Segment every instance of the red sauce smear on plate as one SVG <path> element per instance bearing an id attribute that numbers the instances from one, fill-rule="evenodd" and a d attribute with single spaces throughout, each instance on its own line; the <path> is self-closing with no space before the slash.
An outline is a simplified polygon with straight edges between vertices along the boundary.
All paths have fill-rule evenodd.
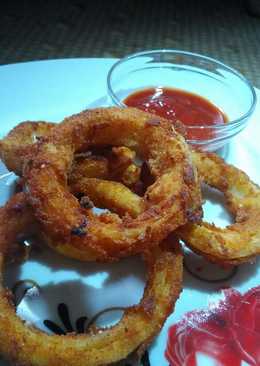
<path id="1" fill-rule="evenodd" d="M 243 295 L 235 289 L 230 288 L 223 291 L 224 295 L 224 299 L 205 310 L 197 310 L 187 313 L 180 322 L 170 327 L 168 331 L 168 340 L 165 355 L 171 366 L 200 366 L 198 359 L 199 355 L 205 355 L 210 362 L 209 365 L 229 366 L 241 366 L 242 361 L 251 366 L 256 365 L 260 365 L 260 286 L 251 289 Z"/>
<path id="2" fill-rule="evenodd" d="M 123 102 L 128 106 L 132 106 L 168 119 L 174 122 L 180 121 L 187 126 L 208 126 L 221 125 L 227 122 L 227 118 L 223 112 L 208 100 L 200 96 L 183 90 L 163 87 L 156 88 L 149 88 L 141 90 L 129 95 Z M 204 140 L 214 137 L 214 133 L 212 129 L 200 129 L 196 128 L 188 128 L 186 132 L 187 134 L 187 139 Z"/>

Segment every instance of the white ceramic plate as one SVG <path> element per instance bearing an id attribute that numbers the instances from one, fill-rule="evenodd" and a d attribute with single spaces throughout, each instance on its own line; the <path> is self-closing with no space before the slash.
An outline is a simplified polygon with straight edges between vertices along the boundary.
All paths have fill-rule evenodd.
<path id="1" fill-rule="evenodd" d="M 86 317 L 90 319 L 103 309 L 126 306 L 138 302 L 142 294 L 144 284 L 145 270 L 139 258 L 126 259 L 114 265 L 84 264 L 63 258 L 47 250 L 34 252 L 26 263 L 13 266 L 7 270 L 6 282 L 12 288 L 18 280 L 34 280 L 40 288 L 34 286 L 21 297 L 21 289 L 17 293 L 20 301 L 17 311 L 20 316 L 45 331 L 51 332 L 52 321 L 66 332 L 66 327 L 71 328 L 65 311 L 69 311 L 73 330 L 76 322 L 79 330 L 84 319 L 77 322 L 78 318 Z M 168 319 L 162 331 L 154 342 L 143 360 L 141 365 L 163 366 L 170 365 L 165 356 L 168 340 L 168 352 L 175 356 L 172 366 L 182 366 L 190 348 L 183 340 L 190 333 L 198 340 L 194 355 L 190 357 L 188 365 L 208 366 L 219 365 L 260 365 L 260 354 L 255 354 L 248 345 L 249 335 L 246 341 L 237 341 L 241 350 L 231 354 L 238 354 L 235 364 L 230 355 L 233 343 L 223 350 L 220 346 L 230 341 L 231 327 L 227 319 L 227 309 L 221 310 L 219 305 L 214 305 L 223 295 L 221 288 L 231 287 L 244 294 L 250 289 L 260 284 L 259 260 L 252 264 L 241 265 L 234 274 L 231 270 L 222 270 L 187 252 L 185 260 L 188 268 L 206 280 L 200 280 L 185 270 L 184 289 L 173 313 Z M 25 63 L 10 65 L 0 67 L 0 98 L 1 102 L 0 125 L 0 138 L 20 121 L 31 120 L 61 121 L 64 117 L 87 108 L 109 105 L 111 101 L 107 98 L 106 85 L 106 75 L 115 59 L 68 59 Z M 260 134 L 260 108 L 258 104 L 250 125 L 221 152 L 225 159 L 246 171 L 255 182 L 260 183 L 260 172 L 259 168 L 260 148 L 258 138 Z M 224 226 L 230 219 L 221 203 L 221 198 L 210 192 L 205 195 L 212 200 L 205 204 L 206 219 Z M 7 174 L 5 167 L 0 165 L 0 204 L 4 203 L 12 192 L 14 176 Z M 188 311 L 206 309 L 203 313 L 194 313 L 192 327 L 187 329 L 187 322 L 178 327 L 179 337 L 174 341 L 172 325 L 181 320 Z M 260 297 L 254 294 L 246 297 L 247 303 L 251 305 L 251 319 L 256 318 L 256 313 L 260 314 Z M 98 324 L 112 324 L 121 315 L 120 311 L 110 311 L 98 318 Z M 199 323 L 194 322 L 194 317 L 207 317 L 211 308 L 211 318 L 218 319 L 215 328 L 206 328 Z M 260 330 L 256 325 L 250 334 L 253 339 L 260 339 Z M 207 279 L 228 278 L 230 273 L 232 278 L 217 282 L 207 282 Z M 4 361 L 0 361 L 0 366 L 7 365 Z M 225 328 L 220 337 L 220 327 Z M 171 328 L 171 338 L 167 336 Z M 232 313 L 237 311 L 230 306 Z M 241 296 L 241 303 L 246 298 Z M 245 325 L 242 318 L 242 329 Z M 229 295 L 231 290 L 226 290 Z M 63 323 L 61 317 L 65 319 Z"/>

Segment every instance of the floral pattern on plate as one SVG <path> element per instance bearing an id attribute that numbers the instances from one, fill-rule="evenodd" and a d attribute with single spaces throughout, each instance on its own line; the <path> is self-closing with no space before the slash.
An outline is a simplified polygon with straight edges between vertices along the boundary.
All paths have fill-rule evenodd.
<path id="1" fill-rule="evenodd" d="M 181 321 L 169 328 L 168 333 L 168 341 L 165 355 L 171 366 L 200 366 L 199 357 L 207 357 L 209 362 L 213 365 L 230 366 L 241 366 L 242 360 L 244 365 L 260 365 L 260 286 L 251 289 L 243 295 L 238 291 L 232 288 L 223 290 L 224 295 L 224 299 L 216 303 L 205 310 L 195 310 L 186 314 Z"/>

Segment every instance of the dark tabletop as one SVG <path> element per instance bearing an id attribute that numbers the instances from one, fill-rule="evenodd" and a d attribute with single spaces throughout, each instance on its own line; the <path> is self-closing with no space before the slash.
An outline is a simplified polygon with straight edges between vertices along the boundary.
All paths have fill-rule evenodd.
<path id="1" fill-rule="evenodd" d="M 259 4 L 259 0 L 236 1 L 212 0 L 205 1 L 193 0 L 174 0 L 170 1 L 160 0 L 113 0 L 105 1 L 95 0 L 91 1 L 83 0 L 38 0 L 32 1 L 20 0 L 19 2 L 10 0 L 1 6 L 0 19 L 0 63 L 3 64 L 43 59 L 79 57 L 121 57 L 127 54 L 146 49 L 167 48 L 181 49 L 204 54 L 218 59 L 240 71 L 253 82 L 256 86 L 260 87 L 260 19 L 255 12 L 253 1 Z"/>

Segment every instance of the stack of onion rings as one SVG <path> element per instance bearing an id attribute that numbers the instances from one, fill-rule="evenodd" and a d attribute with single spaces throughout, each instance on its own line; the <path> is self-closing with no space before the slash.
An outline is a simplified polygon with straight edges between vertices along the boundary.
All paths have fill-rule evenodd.
<path id="1" fill-rule="evenodd" d="M 260 234 L 258 227 L 260 212 L 260 188 L 251 181 L 246 174 L 237 168 L 227 164 L 215 154 L 209 154 L 196 151 L 192 151 L 192 159 L 198 170 L 200 181 L 223 192 L 230 212 L 235 216 L 235 223 L 223 229 L 205 222 L 197 223 L 190 223 L 177 230 L 178 235 L 194 250 L 204 256 L 211 261 L 221 264 L 239 264 L 250 260 L 259 254 Z M 94 188 L 89 194 L 90 198 L 100 204 L 101 193 L 96 190 L 94 182 L 87 178 L 104 179 L 109 179 L 108 167 L 109 163 L 106 158 L 98 159 L 90 156 L 81 161 L 81 169 L 75 164 L 71 175 L 76 177 L 73 181 L 72 191 L 86 193 L 88 183 Z M 35 123 L 33 130 L 28 122 L 17 126 L 10 134 L 13 140 L 15 136 L 16 143 L 8 137 L 1 142 L 7 145 L 9 150 L 5 149 L 6 160 L 3 155 L 3 159 L 8 167 L 8 162 L 13 160 L 14 152 L 12 145 L 21 150 L 25 140 L 27 152 L 28 144 L 32 145 L 34 135 L 44 136 L 50 132 L 50 123 L 45 126 L 41 123 Z M 121 193 L 118 189 L 115 184 L 116 201 L 106 203 L 106 207 L 112 210 L 116 203 L 116 212 L 124 211 L 134 215 L 141 213 L 142 201 L 137 195 L 123 188 Z M 21 171 L 22 159 L 17 171 Z M 99 188 L 104 181 L 98 181 Z M 107 183 L 112 188 L 113 182 Z M 66 249 L 64 255 L 69 255 Z M 106 182 L 103 189 L 106 190 Z M 132 159 L 130 164 L 134 165 Z"/>
<path id="2" fill-rule="evenodd" d="M 39 232 L 49 246 L 66 256 L 86 261 L 92 260 L 111 261 L 133 254 L 141 253 L 148 267 L 148 279 L 143 298 L 139 305 L 127 309 L 121 321 L 113 327 L 95 331 L 84 335 L 50 336 L 26 325 L 17 317 L 10 301 L 10 295 L 0 283 L 0 314 L 2 327 L 0 331 L 0 351 L 9 359 L 24 365 L 83 365 L 88 358 L 88 365 L 101 365 L 121 360 L 136 349 L 144 350 L 157 333 L 172 310 L 181 290 L 182 274 L 182 257 L 175 238 L 179 237 L 190 247 L 212 261 L 222 264 L 236 264 L 246 261 L 259 254 L 260 230 L 257 225 L 260 215 L 260 189 L 240 170 L 227 164 L 215 155 L 191 151 L 180 134 L 176 132 L 168 121 L 132 108 L 124 109 L 111 108 L 86 111 L 65 119 L 61 124 L 24 122 L 11 131 L 0 143 L 0 155 L 7 167 L 21 177 L 25 192 L 17 194 L 0 210 L 0 260 L 2 270 L 5 259 L 15 257 L 19 247 L 19 239 Z M 223 192 L 231 212 L 235 215 L 236 223 L 222 229 L 201 221 L 201 181 Z M 92 211 L 93 205 L 111 210 L 97 217 Z M 136 165 L 136 154 L 146 162 Z"/>
<path id="3" fill-rule="evenodd" d="M 10 295 L 0 283 L 0 315 L 2 325 L 0 331 L 0 350 L 5 357 L 16 363 L 27 365 L 84 365 L 87 358 L 89 365 L 103 365 L 123 359 L 130 353 L 137 350 L 143 351 L 159 331 L 172 310 L 181 290 L 182 276 L 182 255 L 176 241 L 170 237 L 166 238 L 170 232 L 193 217 L 199 217 L 201 209 L 200 194 L 194 202 L 195 190 L 200 191 L 196 171 L 193 167 L 189 150 L 183 138 L 170 128 L 166 120 L 154 120 L 153 116 L 134 110 L 129 114 L 116 109 L 85 112 L 62 123 L 58 133 L 56 125 L 38 123 L 39 133 L 34 134 L 37 124 L 24 123 L 12 131 L 6 139 L 2 140 L 0 146 L 1 156 L 6 165 L 20 175 L 25 192 L 17 193 L 0 211 L 1 220 L 0 231 L 0 254 L 1 270 L 7 258 L 16 256 L 20 237 L 38 233 L 40 227 L 43 236 L 57 248 L 59 244 L 65 255 L 80 257 L 84 251 L 84 260 L 100 260 L 109 261 L 134 253 L 140 253 L 146 262 L 148 269 L 148 278 L 143 298 L 139 304 L 126 310 L 120 322 L 113 327 L 104 329 L 95 329 L 89 334 L 82 335 L 50 336 L 24 324 L 16 315 L 10 300 Z M 154 187 L 150 187 L 143 197 L 139 197 L 133 192 L 135 184 L 140 178 L 141 168 L 134 164 L 135 150 L 145 158 L 151 169 L 155 178 Z M 85 152 L 90 147 L 100 146 L 105 149 L 108 144 L 106 133 L 111 133 L 116 123 L 119 131 L 124 122 L 129 128 L 133 135 L 112 136 L 112 141 L 115 146 L 107 158 L 98 158 Z M 57 204 L 66 198 L 63 210 L 67 209 L 69 213 L 65 217 L 65 227 L 51 230 L 47 222 L 57 219 Z M 107 206 L 114 212 L 95 217 L 91 210 L 91 204 Z M 166 148 L 157 147 L 160 138 L 166 138 Z M 41 208 L 43 190 L 46 194 L 47 204 Z M 176 184 L 169 187 L 170 180 L 176 176 Z M 14 165 L 12 160 L 19 152 L 19 159 Z M 115 204 L 117 196 L 122 198 L 120 205 Z M 91 241 L 100 245 L 88 245 L 86 238 Z M 101 225 L 95 233 L 90 228 Z M 105 133 L 105 140 L 99 134 L 101 130 Z M 81 195 L 80 202 L 73 194 Z M 48 180 L 49 174 L 54 174 L 46 186 Z M 37 181 L 44 185 L 37 188 Z M 143 147 L 140 140 L 147 142 Z M 81 132 L 85 134 L 83 142 Z M 37 179 L 44 176 L 44 181 Z M 54 210 L 54 215 L 47 216 Z M 110 126 L 112 117 L 114 125 Z M 28 134 L 25 138 L 27 126 Z M 75 142 L 80 135 L 79 142 Z M 109 181 L 109 177 L 116 181 Z M 60 221 L 63 213 L 61 209 Z"/>

